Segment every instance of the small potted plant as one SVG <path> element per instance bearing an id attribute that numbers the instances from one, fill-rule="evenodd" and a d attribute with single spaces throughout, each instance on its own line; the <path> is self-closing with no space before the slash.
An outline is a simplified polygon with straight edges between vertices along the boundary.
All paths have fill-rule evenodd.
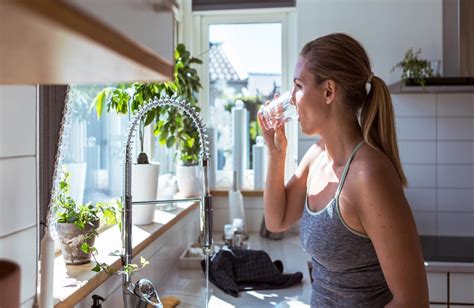
<path id="1" fill-rule="evenodd" d="M 402 74 L 401 78 L 402 82 L 406 85 L 419 85 L 424 86 L 426 83 L 426 78 L 429 78 L 433 76 L 433 72 L 432 70 L 430 61 L 418 58 L 421 53 L 421 49 L 418 49 L 415 53 L 411 47 L 405 54 L 404 59 L 400 62 L 395 65 L 391 70 L 392 72 L 398 68 L 402 69 Z"/>
<path id="2" fill-rule="evenodd" d="M 53 210 L 56 214 L 55 219 L 57 223 L 57 227 L 62 254 L 66 264 L 82 264 L 91 262 L 91 251 L 90 247 L 94 246 L 95 237 L 98 235 L 97 231 L 101 218 L 104 218 L 107 223 L 112 224 L 117 222 L 117 212 L 114 206 L 104 203 L 98 203 L 94 205 L 90 203 L 84 204 L 79 204 L 69 195 L 70 187 L 70 172 L 64 171 L 60 180 L 57 194 L 54 201 Z"/>

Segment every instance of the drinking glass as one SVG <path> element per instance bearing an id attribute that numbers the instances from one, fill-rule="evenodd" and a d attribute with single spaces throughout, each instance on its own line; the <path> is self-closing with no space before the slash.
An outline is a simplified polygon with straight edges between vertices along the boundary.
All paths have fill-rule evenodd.
<path id="1" fill-rule="evenodd" d="M 279 121 L 286 123 L 298 119 L 298 114 L 295 105 L 291 103 L 291 92 L 287 91 L 267 104 L 262 106 L 259 111 L 263 117 L 263 124 L 266 130 L 274 128 Z"/>

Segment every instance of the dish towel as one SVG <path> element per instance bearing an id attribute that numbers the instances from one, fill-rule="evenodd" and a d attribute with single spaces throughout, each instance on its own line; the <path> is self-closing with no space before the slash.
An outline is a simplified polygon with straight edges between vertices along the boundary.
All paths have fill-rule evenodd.
<path id="1" fill-rule="evenodd" d="M 227 246 L 211 256 L 209 268 L 209 280 L 215 285 L 225 292 L 237 298 L 239 291 L 273 289 L 279 289 L 289 287 L 298 283 L 302 280 L 303 275 L 300 271 L 292 274 L 283 274 L 283 264 L 278 260 L 272 262 L 271 258 L 265 251 L 259 250 L 250 250 L 238 248 L 229 248 Z M 205 269 L 205 260 L 200 262 L 203 272 Z"/>

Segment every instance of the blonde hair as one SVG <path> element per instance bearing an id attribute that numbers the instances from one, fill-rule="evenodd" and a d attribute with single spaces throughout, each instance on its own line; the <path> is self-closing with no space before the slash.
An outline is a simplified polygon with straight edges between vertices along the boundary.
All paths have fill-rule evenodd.
<path id="1" fill-rule="evenodd" d="M 370 79 L 371 89 L 367 94 L 366 85 L 372 73 L 369 60 L 366 52 L 360 43 L 353 38 L 343 33 L 333 33 L 308 42 L 303 48 L 300 55 L 305 58 L 310 71 L 313 75 L 317 84 L 329 79 L 334 80 L 342 88 L 343 102 L 355 113 L 359 113 L 359 119 L 364 141 L 371 146 L 384 152 L 393 163 L 403 186 L 407 187 L 407 180 L 403 171 L 399 155 L 396 135 L 394 113 L 391 98 L 387 86 L 381 78 L 374 76 Z"/>

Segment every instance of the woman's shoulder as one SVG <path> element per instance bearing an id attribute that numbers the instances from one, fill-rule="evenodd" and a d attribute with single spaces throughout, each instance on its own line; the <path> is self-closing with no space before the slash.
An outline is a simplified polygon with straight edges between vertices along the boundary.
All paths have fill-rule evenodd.
<path id="1" fill-rule="evenodd" d="M 362 185 L 375 182 L 382 183 L 391 182 L 394 178 L 398 179 L 398 174 L 394 165 L 388 156 L 383 151 L 372 146 L 366 143 L 360 149 L 351 164 L 352 173 L 356 178 L 356 182 Z"/>

